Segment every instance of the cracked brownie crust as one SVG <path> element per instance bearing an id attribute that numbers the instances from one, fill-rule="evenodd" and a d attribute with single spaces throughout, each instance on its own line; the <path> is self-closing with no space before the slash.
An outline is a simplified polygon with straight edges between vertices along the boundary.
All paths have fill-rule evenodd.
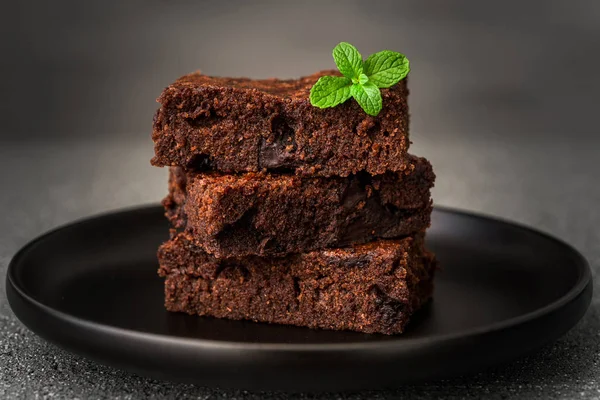
<path id="1" fill-rule="evenodd" d="M 155 155 L 151 164 L 158 166 L 180 166 L 187 170 L 210 169 L 228 173 L 237 172 L 279 171 L 294 172 L 304 175 L 333 176 L 347 176 L 363 170 L 373 175 L 398 170 L 410 144 L 408 134 L 408 112 L 406 78 L 389 89 L 382 89 L 383 109 L 377 117 L 368 116 L 353 99 L 333 108 L 320 109 L 311 105 L 309 99 L 310 88 L 322 75 L 340 75 L 335 71 L 322 71 L 313 75 L 295 80 L 260 80 L 221 78 L 211 77 L 196 73 L 184 76 L 165 89 L 158 100 L 161 106 L 155 114 L 152 139 L 155 145 Z"/>
<path id="2" fill-rule="evenodd" d="M 351 330 L 367 333 L 397 334 L 403 331 L 411 315 L 431 297 L 435 261 L 433 255 L 423 247 L 423 233 L 400 240 L 381 241 L 340 249 L 324 250 L 278 258 L 249 257 L 238 259 L 219 260 L 204 252 L 186 234 L 180 234 L 161 246 L 159 251 L 160 275 L 165 277 L 165 306 L 170 311 L 232 319 L 246 319 L 254 321 L 338 330 Z"/>
<path id="3" fill-rule="evenodd" d="M 249 173 L 238 175 L 225 175 L 218 173 L 200 173 L 186 172 L 179 168 L 170 168 L 169 196 L 163 201 L 167 216 L 176 230 L 188 232 L 205 251 L 219 258 L 253 255 L 266 256 L 280 256 L 330 247 L 342 247 L 352 244 L 364 243 L 381 238 L 397 238 L 425 230 L 429 226 L 432 207 L 430 192 L 435 176 L 427 159 L 410 156 L 402 167 L 402 172 L 373 176 L 362 174 L 345 178 L 325 178 Z"/>

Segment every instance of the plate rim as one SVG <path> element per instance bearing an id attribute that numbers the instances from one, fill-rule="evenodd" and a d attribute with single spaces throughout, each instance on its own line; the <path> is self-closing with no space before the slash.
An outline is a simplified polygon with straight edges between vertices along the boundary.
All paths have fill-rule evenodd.
<path id="1" fill-rule="evenodd" d="M 106 211 L 65 223 L 34 238 L 18 250 L 9 263 L 6 275 L 6 286 L 13 290 L 25 301 L 39 310 L 57 319 L 107 335 L 124 336 L 149 343 L 154 342 L 169 343 L 205 349 L 287 352 L 307 352 L 356 351 L 371 350 L 383 348 L 401 350 L 421 346 L 468 339 L 511 329 L 524 323 L 542 318 L 556 312 L 575 300 L 591 287 L 593 293 L 593 280 L 588 260 L 577 249 L 563 240 L 535 228 L 499 217 L 452 207 L 435 205 L 434 210 L 441 213 L 458 215 L 472 219 L 483 219 L 489 222 L 512 226 L 543 237 L 562 247 L 572 255 L 578 268 L 578 280 L 566 293 L 554 301 L 527 313 L 483 326 L 453 333 L 439 334 L 423 337 L 406 338 L 401 335 L 384 340 L 368 342 L 320 343 L 257 343 L 170 336 L 156 333 L 145 332 L 109 325 L 78 317 L 51 307 L 41 302 L 30 295 L 18 285 L 15 271 L 23 258 L 37 243 L 60 231 L 100 219 L 135 212 L 147 212 L 158 209 L 160 205 L 153 203 Z M 589 309 L 592 293 L 590 293 L 590 298 L 582 315 Z M 8 296 L 14 314 L 19 318 Z"/>

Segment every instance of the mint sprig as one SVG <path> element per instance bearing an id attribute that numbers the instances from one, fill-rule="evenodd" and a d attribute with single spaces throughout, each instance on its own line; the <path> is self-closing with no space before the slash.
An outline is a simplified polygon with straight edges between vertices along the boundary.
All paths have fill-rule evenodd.
<path id="1" fill-rule="evenodd" d="M 379 89 L 391 87 L 407 76 L 410 70 L 408 59 L 401 53 L 385 50 L 371 55 L 363 62 L 362 56 L 355 47 L 343 41 L 334 48 L 332 54 L 338 70 L 342 73 L 343 77 L 323 76 L 315 83 L 310 92 L 310 100 L 312 105 L 321 108 L 327 108 L 336 106 L 353 97 L 366 113 L 376 117 L 382 109 L 382 97 Z"/>

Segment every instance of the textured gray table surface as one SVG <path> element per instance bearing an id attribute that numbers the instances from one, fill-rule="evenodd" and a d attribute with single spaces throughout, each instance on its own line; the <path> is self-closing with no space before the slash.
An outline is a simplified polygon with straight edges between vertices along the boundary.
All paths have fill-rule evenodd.
<path id="1" fill-rule="evenodd" d="M 313 395 L 227 391 L 156 381 L 110 368 L 66 352 L 42 340 L 28 330 L 15 318 L 6 301 L 4 279 L 0 283 L 0 398 L 128 398 L 275 399 L 318 398 L 352 399 L 413 398 L 478 398 L 485 397 L 600 398 L 600 317 L 597 294 L 583 320 L 566 336 L 535 354 L 506 365 L 469 377 L 409 386 L 394 392 L 379 392 Z M 581 250 L 590 262 L 595 273 L 600 266 L 600 188 L 597 184 L 600 180 L 597 167 L 600 139 L 559 140 L 540 142 L 539 138 L 526 136 L 498 137 L 446 137 L 415 134 L 413 152 L 429 157 L 436 168 L 438 179 L 434 194 L 437 203 L 482 212 L 525 223 L 562 238 Z M 0 275 L 4 276 L 8 262 L 14 253 L 31 238 L 53 227 L 88 215 L 121 207 L 158 201 L 166 191 L 166 171 L 150 167 L 148 161 L 152 151 L 149 141 L 96 140 L 54 143 L 3 144 L 0 150 L 0 227 Z"/>

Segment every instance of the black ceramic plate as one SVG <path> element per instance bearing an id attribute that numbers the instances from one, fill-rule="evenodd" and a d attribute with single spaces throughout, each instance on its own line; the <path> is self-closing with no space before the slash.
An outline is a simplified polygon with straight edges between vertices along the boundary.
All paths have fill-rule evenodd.
<path id="1" fill-rule="evenodd" d="M 162 283 L 156 274 L 156 248 L 165 239 L 168 228 L 161 207 L 154 206 L 104 215 L 72 224 L 49 233 L 30 243 L 15 256 L 8 269 L 7 292 L 12 309 L 25 325 L 44 338 L 74 352 L 107 364 L 159 378 L 194 382 L 204 385 L 253 389 L 328 390 L 393 387 L 409 381 L 433 379 L 471 372 L 513 359 L 561 336 L 582 317 L 590 302 L 592 289 L 589 267 L 581 255 L 564 243 L 530 229 L 497 220 L 446 209 L 436 209 L 427 240 L 431 249 L 437 253 L 443 269 L 438 273 L 434 302 L 417 314 L 404 335 L 390 336 L 328 331 L 206 318 L 167 313 L 163 308 Z"/>

